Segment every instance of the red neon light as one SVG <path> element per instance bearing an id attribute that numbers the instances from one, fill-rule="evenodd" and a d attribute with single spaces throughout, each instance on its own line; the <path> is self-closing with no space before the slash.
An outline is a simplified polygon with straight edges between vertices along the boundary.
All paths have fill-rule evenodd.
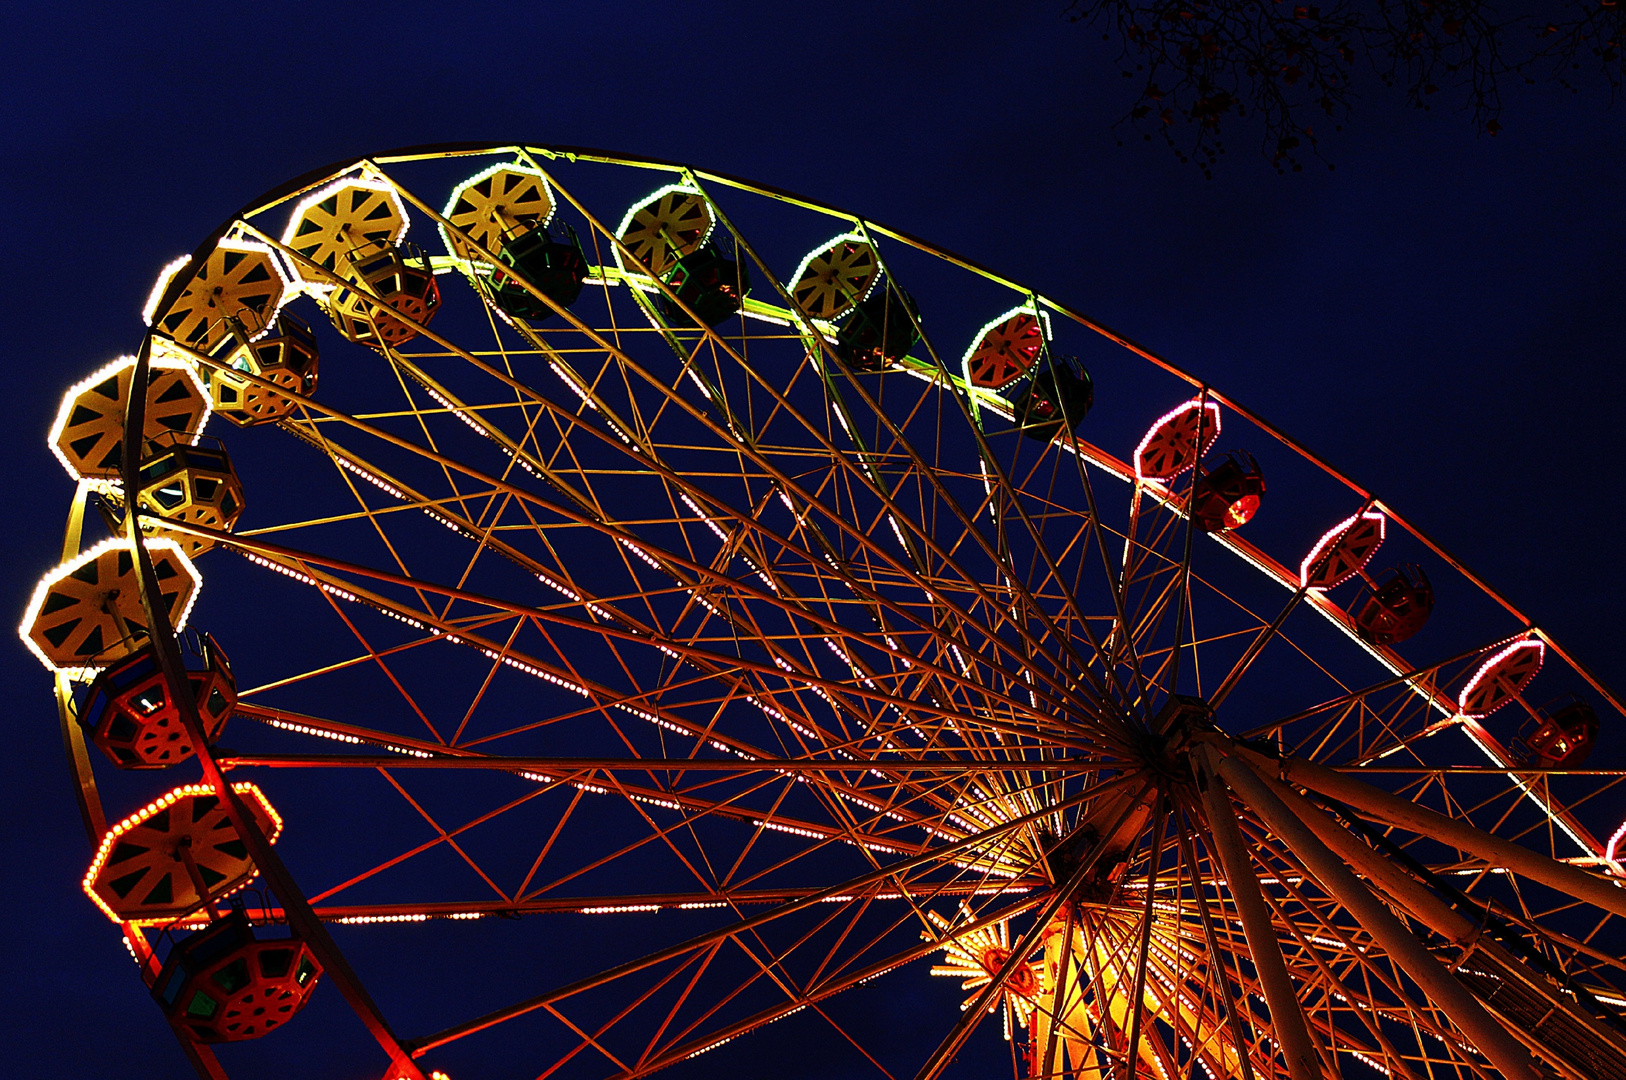
<path id="1" fill-rule="evenodd" d="M 1378 510 L 1366 510 L 1343 521 L 1325 533 L 1301 562 L 1300 579 L 1305 588 L 1320 591 L 1334 587 L 1360 571 L 1370 560 L 1386 537 L 1386 517 Z M 1348 560 L 1348 566 L 1338 566 L 1330 579 L 1322 585 L 1308 586 L 1312 571 L 1324 556 L 1330 560 L 1342 554 L 1336 545 L 1362 521 L 1375 523 L 1377 531 L 1376 542 L 1357 560 Z"/>
<path id="2" fill-rule="evenodd" d="M 1195 464 L 1219 436 L 1221 424 L 1221 411 L 1217 402 L 1194 399 L 1183 403 L 1153 423 L 1135 450 L 1133 459 L 1137 480 L 1154 479 L 1165 482 L 1178 476 Z M 1175 469 L 1154 474 L 1145 471 L 1145 455 L 1155 438 L 1184 414 L 1200 407 L 1209 414 L 1201 424 L 1204 444 L 1187 458 L 1183 455 L 1175 460 Z M 1193 424 L 1187 447 L 1196 442 L 1196 425 Z"/>
<path id="3" fill-rule="evenodd" d="M 1616 857 L 1617 848 L 1621 841 L 1626 838 L 1626 820 L 1621 825 L 1610 838 L 1606 846 L 1604 854 L 1605 860 L 1614 865 L 1617 874 L 1621 874 L 1622 870 Z"/>
<path id="4" fill-rule="evenodd" d="M 1460 693 L 1458 699 L 1459 710 L 1463 716 L 1473 719 L 1482 719 L 1509 701 L 1523 689 L 1539 670 L 1544 659 L 1545 642 L 1538 638 L 1522 638 L 1503 647 L 1486 659 Z M 1536 650 L 1535 664 L 1526 671 L 1515 658 L 1518 652 L 1532 648 Z M 1493 681 L 1479 701 L 1474 701 L 1475 694 L 1488 677 Z M 1510 668 L 1515 673 L 1513 678 L 1506 677 Z M 1475 705 L 1470 711 L 1469 702 Z"/>
<path id="5" fill-rule="evenodd" d="M 1260 497 L 1255 494 L 1248 494 L 1243 496 L 1227 508 L 1226 515 L 1226 523 L 1228 528 L 1237 528 L 1247 523 L 1257 511 L 1261 503 Z"/>

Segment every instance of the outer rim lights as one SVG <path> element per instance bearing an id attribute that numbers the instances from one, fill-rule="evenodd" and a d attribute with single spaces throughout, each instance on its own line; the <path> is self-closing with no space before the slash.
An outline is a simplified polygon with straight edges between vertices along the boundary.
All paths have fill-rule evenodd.
<path id="1" fill-rule="evenodd" d="M 618 240 L 623 239 L 638 212 L 669 194 L 682 193 L 695 195 L 707 206 L 709 220 L 707 227 L 697 246 L 702 246 L 709 241 L 716 228 L 716 215 L 710 212 L 710 201 L 695 185 L 687 183 L 677 183 L 663 186 L 647 196 L 633 203 L 626 212 L 614 234 Z M 625 274 L 641 277 L 646 277 L 642 267 L 629 270 L 624 262 L 621 248 L 617 245 L 612 251 L 617 267 Z"/>
<path id="2" fill-rule="evenodd" d="M 76 399 L 91 388 L 121 373 L 126 368 L 133 369 L 137 362 L 136 356 L 121 355 L 70 386 L 62 397 L 57 414 L 47 434 L 47 446 L 72 478 L 79 481 L 89 480 L 98 484 L 107 483 L 97 478 L 87 478 L 75 469 L 59 446 L 60 439 L 68 424 Z M 201 399 L 203 408 L 197 430 L 189 434 L 189 445 L 196 445 L 213 412 L 210 394 L 196 366 L 189 358 L 175 351 L 168 339 L 153 337 L 154 350 L 148 361 L 151 369 L 184 371 Z"/>
<path id="3" fill-rule="evenodd" d="M 1300 585 L 1310 591 L 1323 592 L 1341 583 L 1364 567 L 1374 555 L 1386 536 L 1386 517 L 1381 511 L 1368 509 L 1348 518 L 1336 525 L 1321 537 L 1301 563 L 1299 577 Z M 1378 541 L 1359 564 L 1338 580 L 1323 586 L 1303 586 L 1316 562 L 1355 525 L 1359 521 L 1372 521 L 1378 525 Z"/>
<path id="4" fill-rule="evenodd" d="M 29 629 L 38 617 L 51 587 L 112 549 L 131 549 L 128 539 L 115 537 L 104 540 L 48 572 L 36 585 L 18 628 L 19 638 L 48 670 L 60 673 L 71 679 L 84 680 L 100 670 L 100 666 L 59 666 L 52 662 L 32 639 Z M 192 580 L 192 588 L 172 629 L 178 632 L 184 629 L 201 587 L 201 575 L 177 542 L 167 538 L 144 538 L 144 544 L 148 551 L 164 550 L 172 553 L 182 569 Z"/>
<path id="5" fill-rule="evenodd" d="M 182 799 L 195 796 L 215 794 L 217 790 L 210 784 L 199 783 L 178 787 L 156 799 L 108 829 L 82 881 L 83 891 L 113 922 L 123 924 L 125 920 L 120 919 L 94 889 L 95 880 L 120 836 Z M 258 787 L 252 782 L 243 781 L 232 784 L 232 790 L 240 795 L 253 798 L 265 812 L 272 825 L 272 830 L 267 837 L 268 842 L 275 843 L 282 830 L 283 823 L 281 818 Z M 130 920 L 134 925 L 147 925 L 147 920 Z"/>
<path id="6" fill-rule="evenodd" d="M 1174 479 L 1192 467 L 1209 451 L 1221 433 L 1221 409 L 1218 402 L 1199 398 L 1184 402 L 1155 421 L 1137 446 L 1132 459 L 1137 481 L 1149 479 L 1165 482 Z M 1173 473 L 1163 476 L 1150 477 L 1144 472 L 1143 461 L 1145 452 L 1160 429 L 1185 413 L 1200 407 L 1210 414 L 1210 419 L 1204 423 L 1203 429 L 1206 439 L 1190 462 Z"/>
<path id="7" fill-rule="evenodd" d="M 1539 670 L 1544 660 L 1545 643 L 1541 638 L 1525 637 L 1514 641 L 1497 650 L 1482 663 L 1475 674 L 1458 694 L 1458 707 L 1461 715 L 1474 720 L 1482 719 L 1523 689 Z M 1474 693 L 1488 676 L 1505 661 L 1520 651 L 1533 648 L 1537 650 L 1537 659 L 1534 667 L 1512 687 L 1510 696 L 1487 710 L 1469 712 L 1466 706 Z"/>

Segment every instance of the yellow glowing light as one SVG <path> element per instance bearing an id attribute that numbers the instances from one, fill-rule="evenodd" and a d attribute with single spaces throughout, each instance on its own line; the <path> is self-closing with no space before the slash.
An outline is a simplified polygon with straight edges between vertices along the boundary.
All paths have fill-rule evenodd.
<path id="1" fill-rule="evenodd" d="M 20 639 L 48 670 L 59 672 L 71 679 L 82 680 L 94 677 L 99 666 L 58 666 L 49 659 L 30 634 L 30 628 L 39 617 L 51 587 L 112 549 L 132 550 L 126 538 L 110 538 L 84 551 L 50 571 L 37 583 L 18 629 Z M 178 543 L 168 538 L 145 538 L 144 544 L 149 553 L 170 552 L 182 571 L 192 579 L 192 585 L 173 628 L 177 633 L 184 629 L 201 586 L 201 575 Z"/>
<path id="2" fill-rule="evenodd" d="M 534 224 L 538 227 L 545 228 L 550 225 L 557 212 L 557 206 L 552 189 L 545 174 L 533 167 L 514 162 L 499 162 L 484 169 L 460 183 L 453 189 L 441 215 L 446 221 L 452 221 L 458 203 L 465 193 L 482 182 L 504 172 L 532 178 L 539 183 L 547 208 Z M 470 270 L 470 261 L 458 254 L 466 245 L 455 243 L 445 224 L 437 223 L 437 228 L 446 247 L 458 267 L 466 272 Z"/>
<path id="3" fill-rule="evenodd" d="M 394 220 L 388 232 L 388 244 L 399 244 L 408 231 L 410 223 L 404 204 L 397 190 L 385 180 L 352 176 L 335 181 L 313 192 L 296 204 L 291 213 L 281 239 L 283 246 L 294 248 L 299 228 L 307 213 L 320 203 L 347 190 L 360 189 L 381 192 L 392 205 Z M 310 279 L 296 266 L 301 278 L 305 278 L 305 290 L 314 294 L 330 291 L 335 287 L 331 282 Z M 332 270 L 342 273 L 343 268 L 335 266 Z"/>
<path id="4" fill-rule="evenodd" d="M 179 787 L 154 800 L 141 809 L 111 826 L 102 841 L 82 881 L 82 889 L 115 924 L 124 922 L 94 890 L 94 882 L 120 837 L 184 798 L 215 794 L 216 789 L 210 784 L 192 784 Z M 256 785 L 246 781 L 232 784 L 232 790 L 240 795 L 254 799 L 265 812 L 273 827 L 266 840 L 274 844 L 282 831 L 282 819 Z M 131 920 L 137 925 L 166 920 Z"/>
<path id="5" fill-rule="evenodd" d="M 87 479 L 71 463 L 59 444 L 78 398 L 84 393 L 129 369 L 134 369 L 136 357 L 125 355 L 116 358 L 69 387 L 62 398 L 57 415 L 48 433 L 47 445 L 72 478 L 79 480 Z M 164 338 L 153 338 L 153 355 L 149 359 L 150 370 L 183 370 L 197 393 L 203 407 L 196 431 L 189 432 L 189 443 L 195 446 L 212 414 L 211 399 L 206 386 L 194 363 L 175 349 Z"/>
<path id="6" fill-rule="evenodd" d="M 835 236 L 825 243 L 809 251 L 803 258 L 789 279 L 789 289 L 794 294 L 814 262 L 820 258 L 834 255 L 839 247 L 848 243 L 860 244 L 874 255 L 873 246 L 865 236 L 855 230 Z M 880 260 L 875 256 L 874 265 L 859 295 L 846 297 L 848 304 L 831 312 L 818 312 L 833 319 L 843 311 L 863 301 L 872 293 L 881 276 Z"/>
<path id="7" fill-rule="evenodd" d="M 706 208 L 707 223 L 703 234 L 695 245 L 696 249 L 703 247 L 710 238 L 715 228 L 715 217 L 711 214 L 709 203 L 695 186 L 685 183 L 680 183 L 663 186 L 644 198 L 633 203 L 627 211 L 615 232 L 617 238 L 624 239 L 638 213 L 667 196 L 676 193 L 695 195 Z M 642 267 L 627 268 L 621 251 L 618 246 L 613 253 L 617 265 L 624 274 L 645 276 Z"/>
<path id="8" fill-rule="evenodd" d="M 160 271 L 142 311 L 143 323 L 149 327 L 153 324 L 157 305 L 168 287 L 178 273 L 190 263 L 191 255 L 181 255 L 164 266 Z"/>
<path id="9" fill-rule="evenodd" d="M 944 962 L 931 968 L 930 975 L 960 978 L 962 990 L 973 991 L 987 985 L 1012 962 L 1021 965 L 1007 977 L 998 999 L 989 1005 L 988 1012 L 1004 1012 L 1004 1039 L 1012 1039 L 1012 1019 L 1024 1029 L 1028 1026 L 1044 988 L 1044 966 L 1042 961 L 1027 961 L 1013 956 L 1007 919 L 974 930 L 955 930 L 955 923 L 935 912 L 928 911 L 927 916 L 937 932 L 935 936 L 945 951 Z M 963 925 L 974 917 L 968 905 L 961 901 L 958 922 Z M 922 940 L 932 940 L 933 935 L 923 931 Z M 968 1007 L 972 999 L 968 999 L 961 1008 Z"/>
<path id="10" fill-rule="evenodd" d="M 276 301 L 263 316 L 262 324 L 251 329 L 250 340 L 257 340 L 269 333 L 282 309 L 296 293 L 296 282 L 276 251 L 267 244 L 233 235 L 224 237 L 217 242 L 216 250 L 263 255 L 276 277 L 279 288 Z M 157 313 L 156 309 L 165 292 L 180 272 L 191 263 L 191 255 L 182 255 L 163 267 L 157 277 L 142 312 L 144 325 L 152 327 Z"/>

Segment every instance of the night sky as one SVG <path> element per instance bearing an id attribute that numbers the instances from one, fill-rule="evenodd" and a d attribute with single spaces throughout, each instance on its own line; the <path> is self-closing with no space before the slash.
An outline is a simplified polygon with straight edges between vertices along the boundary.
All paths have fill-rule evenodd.
<path id="1" fill-rule="evenodd" d="M 215 5 L 12 5 L 1 16 L 4 237 L 0 267 L 0 376 L 12 516 L 1 610 L 19 615 L 36 579 L 56 561 L 71 485 L 44 444 L 63 387 L 141 341 L 140 309 L 156 272 L 253 195 L 332 160 L 393 147 L 468 139 L 598 147 L 705 166 L 847 208 L 997 269 L 1114 327 L 1249 406 L 1390 503 L 1499 589 L 1614 688 L 1626 687 L 1620 531 L 1626 519 L 1620 413 L 1626 386 L 1626 210 L 1621 109 L 1550 86 L 1509 86 L 1501 136 L 1477 137 L 1462 113 L 1409 111 L 1370 82 L 1353 123 L 1324 143 L 1337 171 L 1310 161 L 1303 173 L 1278 176 L 1237 131 L 1213 181 L 1113 123 L 1131 101 L 1101 35 L 1061 21 L 1059 0 L 1010 4 L 962 3 L 391 5 Z M 3 950 L 11 1012 L 3 1029 L 8 1067 L 29 1077 L 184 1076 L 186 1067 L 116 937 L 78 888 L 89 853 L 71 794 L 46 673 L 15 641 L 0 664 L 8 736 L 0 774 L 0 841 L 11 916 Z M 1626 763 L 1626 734 L 1606 730 L 1594 764 Z M 317 1060 L 280 1075 L 339 1076 Z M 1115 407 L 1111 386 L 1101 386 L 1098 409 Z"/>

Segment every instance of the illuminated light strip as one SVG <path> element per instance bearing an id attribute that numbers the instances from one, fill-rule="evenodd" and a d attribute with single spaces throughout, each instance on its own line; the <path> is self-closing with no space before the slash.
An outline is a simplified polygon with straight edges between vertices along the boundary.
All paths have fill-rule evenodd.
<path id="1" fill-rule="evenodd" d="M 900 546 L 907 547 L 903 534 L 895 517 L 889 513 L 887 516 L 889 524 Z"/>
<path id="2" fill-rule="evenodd" d="M 646 804 L 682 812 L 683 805 L 675 801 L 643 795 L 631 795 L 630 797 L 635 801 Z"/>
<path id="3" fill-rule="evenodd" d="M 1626 876 L 1626 871 L 1615 855 L 1622 840 L 1626 838 L 1626 820 L 1621 825 L 1610 838 L 1605 849 L 1604 857 L 1612 866 L 1614 873 L 1619 876 Z"/>
<path id="4" fill-rule="evenodd" d="M 835 793 L 843 799 L 872 812 L 900 822 L 908 823 L 906 818 L 877 804 L 840 790 Z"/>
<path id="5" fill-rule="evenodd" d="M 659 562 L 639 545 L 623 537 L 617 536 L 617 542 L 632 552 L 649 565 L 657 570 L 663 570 Z"/>
<path id="6" fill-rule="evenodd" d="M 752 819 L 752 823 L 758 828 L 767 829 L 819 840 L 826 840 L 832 838 L 827 834 L 796 826 L 792 826 L 764 819 Z"/>
<path id="7" fill-rule="evenodd" d="M 651 711 L 623 702 L 614 702 L 613 707 L 621 709 L 661 727 L 681 735 L 692 737 L 698 737 L 695 732 L 691 730 L 666 719 Z"/>
<path id="8" fill-rule="evenodd" d="M 709 909 L 727 907 L 728 903 L 725 901 L 709 901 L 701 902 L 697 901 L 695 902 L 687 902 L 677 905 L 677 910 L 686 910 Z"/>
<path id="9" fill-rule="evenodd" d="M 333 453 L 332 458 L 338 466 L 369 482 L 380 489 L 402 501 L 408 501 L 408 495 L 369 472 L 345 458 Z M 429 508 L 425 508 L 425 512 L 429 512 Z M 457 527 L 448 522 L 451 527 Z"/>
<path id="10" fill-rule="evenodd" d="M 489 439 L 491 435 L 484 427 L 458 407 L 452 405 L 450 401 L 430 387 L 424 386 L 423 388 L 427 395 L 458 419 L 477 433 Z"/>
<path id="11" fill-rule="evenodd" d="M 365 606 L 388 617 L 420 630 L 427 630 L 438 637 L 442 631 L 429 627 L 422 622 L 388 607 L 366 600 L 347 590 L 317 579 L 305 573 L 241 548 L 237 548 L 238 553 L 251 562 L 274 571 L 290 578 L 315 587 L 327 594 Z M 447 640 L 461 642 L 454 636 L 447 636 Z"/>
<path id="12" fill-rule="evenodd" d="M 547 585 L 568 598 L 579 603 L 583 601 L 583 596 L 561 583 L 554 580 L 548 576 L 538 573 L 536 576 L 539 581 Z"/>
<path id="13" fill-rule="evenodd" d="M 1537 791 L 1533 786 L 1514 772 L 1508 771 L 1505 775 L 1548 816 L 1549 820 L 1555 825 L 1581 849 L 1591 855 L 1595 853 L 1592 846 L 1586 843 Z M 1507 766 L 1492 749 L 1482 741 L 1473 724 L 1461 724 L 1462 729 L 1469 738 L 1494 765 L 1501 767 Z"/>
<path id="14" fill-rule="evenodd" d="M 822 736 L 817 732 L 804 726 L 791 718 L 776 708 L 763 702 L 755 695 L 747 695 L 745 699 L 755 706 L 766 715 L 779 720 L 799 733 L 816 741 L 823 741 Z"/>
<path id="15" fill-rule="evenodd" d="M 1382 1065 L 1374 1059 L 1359 1051 L 1344 1049 L 1344 1053 L 1365 1064 L 1386 1076 L 1392 1075 L 1389 1069 Z"/>
<path id="16" fill-rule="evenodd" d="M 660 911 L 660 904 L 634 904 L 632 905 L 610 905 L 578 909 L 580 914 L 598 914 Z"/>
<path id="17" fill-rule="evenodd" d="M 352 744 L 361 744 L 365 741 L 357 736 L 325 730 L 278 719 L 264 718 L 262 722 L 280 729 L 326 738 L 341 742 Z"/>
<path id="18" fill-rule="evenodd" d="M 987 865 L 967 860 L 953 860 L 953 864 L 963 869 L 974 870 L 992 876 L 1010 878 L 1015 878 L 1021 876 L 1021 872 L 994 865 Z"/>
<path id="19" fill-rule="evenodd" d="M 557 362 L 551 361 L 549 366 L 567 385 L 575 393 L 585 406 L 599 413 L 610 430 L 627 445 L 642 453 L 646 452 L 642 446 L 631 438 L 620 426 L 611 419 L 591 400 L 586 391 L 570 373 Z"/>
<path id="20" fill-rule="evenodd" d="M 217 796 L 217 789 L 211 784 L 192 784 L 178 787 L 154 800 L 141 809 L 109 827 L 82 881 L 83 892 L 115 923 L 124 922 L 94 890 L 94 881 L 120 837 L 184 798 L 207 795 Z M 232 791 L 242 796 L 250 796 L 262 807 L 272 825 L 272 830 L 266 838 L 268 843 L 275 843 L 282 830 L 283 820 L 254 783 L 245 781 L 231 784 Z M 258 874 L 256 868 L 241 885 L 230 892 L 237 892 Z"/>
<path id="21" fill-rule="evenodd" d="M 105 665 L 59 666 L 51 661 L 30 635 L 29 630 L 40 615 L 51 587 L 108 552 L 117 549 L 134 551 L 127 539 L 114 537 L 102 541 L 50 571 L 37 583 L 18 628 L 19 639 L 48 669 L 72 679 L 85 679 Z M 175 633 L 184 629 L 201 588 L 201 576 L 190 559 L 176 542 L 167 538 L 143 538 L 143 544 L 147 551 L 167 551 L 173 555 L 184 573 L 192 579 L 193 586 L 173 626 Z"/>
<path id="22" fill-rule="evenodd" d="M 1221 426 L 1221 411 L 1218 403 L 1211 400 L 1194 399 L 1183 403 L 1154 422 L 1136 448 L 1132 460 L 1136 480 L 1142 482 L 1150 480 L 1163 484 L 1181 475 L 1188 469 L 1192 468 L 1219 437 Z M 1144 454 L 1152 439 L 1162 427 L 1184 413 L 1200 406 L 1212 414 L 1212 423 L 1202 423 L 1204 434 L 1208 436 L 1206 444 L 1198 447 L 1192 463 L 1167 476 L 1149 477 L 1144 474 L 1142 464 Z"/>
<path id="23" fill-rule="evenodd" d="M 725 544 L 729 543 L 730 536 L 714 521 L 684 492 L 679 492 L 679 496 L 682 502 L 703 521 L 714 534 Z"/>
<path id="24" fill-rule="evenodd" d="M 717 1048 L 749 1032 L 745 1031 L 735 1035 L 726 1037 L 690 1053 L 684 1060 L 688 1060 Z M 799 1005 L 755 1027 L 762 1027 L 802 1011 L 808 1007 L 805 1005 Z M 885 973 L 878 971 L 877 975 Z"/>
<path id="25" fill-rule="evenodd" d="M 503 655 L 491 649 L 481 649 L 482 654 L 494 661 L 498 661 L 506 665 L 583 696 L 592 696 L 590 691 L 585 687 L 540 668 L 512 657 Z"/>
<path id="26" fill-rule="evenodd" d="M 770 324 L 783 327 L 789 327 L 793 325 L 790 319 L 775 315 L 756 309 L 751 306 L 744 306 L 741 313 L 744 317 Z"/>
<path id="27" fill-rule="evenodd" d="M 394 923 L 415 923 L 428 921 L 429 915 L 421 913 L 414 914 L 401 914 L 366 916 L 348 916 L 333 920 L 336 924 L 347 925 L 360 925 Z"/>
<path id="28" fill-rule="evenodd" d="M 255 716 L 258 721 L 280 729 L 326 738 L 350 744 L 364 744 L 377 746 L 388 751 L 408 756 L 424 759 L 434 758 L 434 754 L 422 750 L 400 746 L 381 740 L 364 738 L 348 734 L 326 730 L 279 719 Z"/>

